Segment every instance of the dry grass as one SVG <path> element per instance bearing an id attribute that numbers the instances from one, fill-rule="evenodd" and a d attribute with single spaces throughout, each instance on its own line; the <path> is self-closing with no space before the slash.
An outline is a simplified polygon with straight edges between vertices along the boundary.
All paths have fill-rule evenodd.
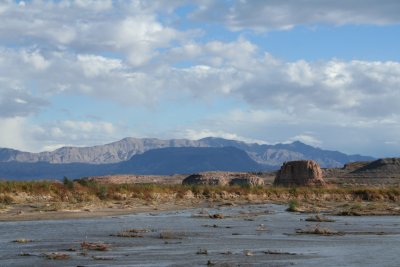
<path id="1" fill-rule="evenodd" d="M 65 260 L 70 258 L 70 255 L 62 253 L 54 252 L 52 253 L 46 253 L 42 255 L 47 259 L 52 260 Z"/>
<path id="2" fill-rule="evenodd" d="M 383 201 L 381 200 L 379 201 L 374 201 L 364 202 L 360 201 L 353 203 L 347 203 L 337 208 L 340 210 L 336 212 L 336 215 L 345 216 L 353 216 L 376 215 L 386 215 L 384 214 L 400 215 L 400 207 L 398 202 Z"/>
<path id="3" fill-rule="evenodd" d="M 6 205 L 10 205 L 14 203 L 14 201 L 15 201 L 13 197 L 9 195 L 4 195 L 0 196 L 0 204 L 2 204 L 6 206 Z"/>
<path id="4" fill-rule="evenodd" d="M 299 234 L 310 234 L 327 236 L 336 235 L 343 235 L 343 233 L 337 231 L 329 228 L 319 226 L 319 225 L 314 226 L 314 227 L 306 229 L 302 229 L 296 230 L 296 233 Z"/>
<path id="5" fill-rule="evenodd" d="M 102 184 L 85 180 L 68 181 L 63 182 L 53 181 L 0 181 L 0 206 L 23 203 L 31 203 L 33 199 L 44 202 L 45 196 L 47 202 L 57 203 L 62 202 L 76 204 L 97 201 L 126 201 L 138 199 L 157 204 L 163 202 L 167 199 L 171 201 L 180 200 L 186 201 L 189 195 L 194 199 L 200 200 L 223 201 L 268 201 L 289 202 L 290 210 L 298 211 L 299 203 L 306 202 L 312 203 L 324 201 L 336 201 L 340 200 L 376 202 L 380 201 L 389 202 L 400 202 L 400 187 L 395 186 L 365 187 L 361 188 L 357 186 L 349 187 L 332 186 L 327 188 L 297 187 L 292 188 L 271 186 L 261 187 L 230 186 L 184 185 L 154 184 Z M 60 210 L 56 205 L 48 210 Z"/>
<path id="6" fill-rule="evenodd" d="M 95 243 L 83 241 L 80 245 L 82 249 L 87 250 L 105 251 L 109 250 L 109 245 L 104 243 Z"/>
<path id="7" fill-rule="evenodd" d="M 136 238 L 140 238 L 144 237 L 143 234 L 146 233 L 150 232 L 150 230 L 146 229 L 130 229 L 128 230 L 127 230 L 120 232 L 116 234 L 112 234 L 109 236 L 123 237 Z"/>

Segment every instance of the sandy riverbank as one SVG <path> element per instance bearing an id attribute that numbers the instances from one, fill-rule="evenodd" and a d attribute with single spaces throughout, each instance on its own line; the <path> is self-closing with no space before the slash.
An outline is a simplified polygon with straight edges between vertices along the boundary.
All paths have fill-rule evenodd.
<path id="1" fill-rule="evenodd" d="M 134 214 L 146 212 L 152 213 L 156 213 L 164 211 L 180 210 L 198 207 L 209 206 L 205 203 L 192 204 L 180 203 L 168 203 L 148 204 L 138 200 L 137 201 L 119 202 L 109 202 L 107 201 L 99 203 L 87 203 L 84 205 L 72 205 L 68 203 L 47 203 L 19 204 L 11 205 L 4 209 L 0 210 L 0 221 L 20 221 L 43 220 L 58 220 L 86 218 L 92 218 L 108 216 L 113 216 Z M 60 209 L 55 208 L 56 206 Z"/>
<path id="2" fill-rule="evenodd" d="M 127 215 L 147 212 L 156 214 L 165 211 L 175 211 L 196 208 L 210 208 L 228 206 L 238 206 L 252 204 L 272 203 L 277 204 L 287 205 L 288 209 L 294 205 L 293 212 L 306 213 L 320 213 L 332 215 L 351 216 L 378 216 L 387 215 L 400 216 L 400 205 L 396 202 L 368 202 L 364 201 L 350 202 L 334 202 L 328 201 L 316 203 L 314 202 L 307 202 L 289 201 L 289 203 L 277 201 L 243 201 L 229 202 L 213 201 L 179 202 L 169 202 L 148 204 L 138 201 L 134 202 L 117 202 L 89 203 L 83 206 L 76 206 L 65 203 L 52 203 L 20 204 L 12 205 L 7 208 L 0 211 L 0 221 L 21 221 L 78 219 L 112 216 Z M 54 205 L 61 207 L 60 209 L 53 209 Z"/>

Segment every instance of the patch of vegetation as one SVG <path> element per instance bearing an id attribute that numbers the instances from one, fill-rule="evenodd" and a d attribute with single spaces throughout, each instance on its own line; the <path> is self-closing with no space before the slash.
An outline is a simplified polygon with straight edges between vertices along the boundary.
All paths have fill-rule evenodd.
<path id="1" fill-rule="evenodd" d="M 296 233 L 299 234 L 310 234 L 327 236 L 336 235 L 343 235 L 343 233 L 337 231 L 329 228 L 321 227 L 319 225 L 315 225 L 317 226 L 308 229 L 304 229 L 296 230 Z"/>
<path id="2" fill-rule="evenodd" d="M 165 196 L 170 200 L 174 199 L 183 199 L 187 196 L 194 198 L 205 200 L 233 201 L 240 200 L 252 201 L 252 199 L 259 201 L 272 201 L 285 202 L 289 200 L 288 207 L 288 211 L 299 211 L 300 201 L 306 203 L 318 203 L 320 200 L 325 201 L 336 201 L 342 199 L 349 201 L 358 201 L 377 202 L 382 201 L 396 203 L 400 201 L 400 187 L 396 186 L 383 186 L 378 188 L 370 187 L 329 187 L 325 188 L 305 187 L 294 187 L 290 188 L 275 186 L 256 187 L 236 186 L 181 185 L 172 184 L 102 184 L 86 179 L 70 180 L 66 176 L 62 182 L 56 181 L 0 181 L 0 205 L 10 205 L 16 202 L 17 198 L 13 197 L 15 195 L 27 196 L 25 201 L 22 197 L 18 197 L 18 203 L 30 202 L 32 198 L 41 199 L 52 202 L 58 202 L 79 203 L 96 200 L 107 201 L 139 199 L 151 202 L 161 202 Z M 348 212 L 356 211 L 358 209 L 353 209 Z"/>
<path id="3" fill-rule="evenodd" d="M 52 253 L 46 253 L 42 255 L 47 259 L 52 260 L 65 260 L 70 258 L 70 255 L 62 253 L 54 252 Z"/>
<path id="4" fill-rule="evenodd" d="M 288 209 L 287 207 L 286 211 L 293 212 L 298 212 L 300 211 L 299 204 L 297 200 L 290 200 L 288 204 Z"/>
<path id="5" fill-rule="evenodd" d="M 305 219 L 305 221 L 318 222 L 335 222 L 335 220 L 330 219 L 319 214 L 318 214 L 314 216 L 311 216 Z"/>
<path id="6" fill-rule="evenodd" d="M 104 251 L 110 250 L 109 249 L 109 247 L 110 245 L 103 243 L 96 243 L 83 241 L 80 245 L 82 249 L 87 250 Z"/>
<path id="7" fill-rule="evenodd" d="M 223 219 L 225 218 L 224 214 L 220 213 L 215 213 L 217 214 L 211 214 L 210 213 L 209 218 L 214 219 Z"/>
<path id="8" fill-rule="evenodd" d="M 116 234 L 112 234 L 109 236 L 124 237 L 139 238 L 144 237 L 143 234 L 146 233 L 150 232 L 150 230 L 146 229 L 129 229 L 124 231 L 123 231 Z"/>

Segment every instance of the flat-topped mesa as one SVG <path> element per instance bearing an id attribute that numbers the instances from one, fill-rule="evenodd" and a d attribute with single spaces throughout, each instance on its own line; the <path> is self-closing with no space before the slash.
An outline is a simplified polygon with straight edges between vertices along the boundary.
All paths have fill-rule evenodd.
<path id="1" fill-rule="evenodd" d="M 298 161 L 292 161 L 284 163 L 281 168 L 278 172 L 274 181 L 274 185 L 295 186 L 324 186 L 325 182 L 323 179 L 322 171 L 319 165 L 315 161 L 309 160 L 300 160 Z"/>

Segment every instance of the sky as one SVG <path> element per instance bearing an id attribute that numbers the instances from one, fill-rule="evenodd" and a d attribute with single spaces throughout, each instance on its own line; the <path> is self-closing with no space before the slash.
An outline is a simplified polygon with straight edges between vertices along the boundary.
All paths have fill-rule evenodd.
<path id="1" fill-rule="evenodd" d="M 400 1 L 396 0 L 188 0 L 124 0 L 26 1 L 0 0 L 0 146 L 33 152 L 52 150 L 64 146 L 88 146 L 113 142 L 125 137 L 182 138 L 197 139 L 210 136 L 269 144 L 290 142 L 298 140 L 310 145 L 347 153 L 384 157 L 400 156 Z"/>

